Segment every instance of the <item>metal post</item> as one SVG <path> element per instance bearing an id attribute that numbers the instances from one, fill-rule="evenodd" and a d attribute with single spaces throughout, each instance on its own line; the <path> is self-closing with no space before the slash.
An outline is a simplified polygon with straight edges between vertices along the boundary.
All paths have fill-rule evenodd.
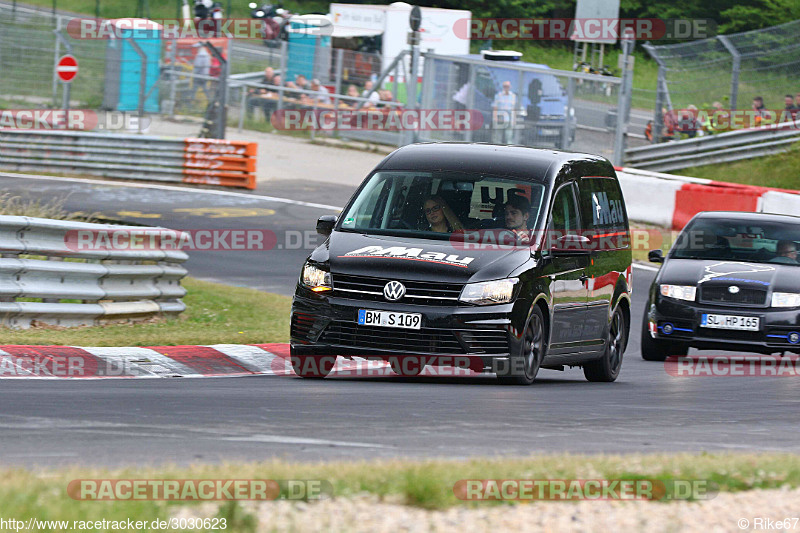
<path id="1" fill-rule="evenodd" d="M 243 131 L 243 127 L 244 119 L 247 107 L 247 93 L 248 85 L 241 85 L 241 92 L 240 113 L 238 129 L 239 132 Z"/>
<path id="2" fill-rule="evenodd" d="M 335 94 L 342 94 L 342 89 L 343 63 L 343 59 L 344 49 L 338 48 L 340 49 L 336 49 L 336 58 L 335 81 Z"/>
<path id="3" fill-rule="evenodd" d="M 61 41 L 60 34 L 61 26 L 60 28 L 61 20 L 59 17 L 56 22 L 56 28 L 54 31 L 56 37 L 56 41 L 54 49 L 54 55 L 52 81 L 52 107 L 57 108 L 58 78 L 55 68 L 60 58 L 60 47 Z"/>
<path id="4" fill-rule="evenodd" d="M 417 110 L 417 80 L 419 68 L 420 51 L 418 43 L 420 39 L 419 32 L 413 32 L 409 73 L 406 83 L 407 108 L 413 110 Z M 411 143 L 417 142 L 418 132 L 411 129 L 409 137 Z"/>
<path id="5" fill-rule="evenodd" d="M 227 81 L 229 73 L 229 61 L 223 56 L 221 52 L 208 41 L 203 43 L 217 59 L 220 63 L 221 67 L 221 74 L 218 80 L 217 94 L 219 94 L 217 120 L 217 134 L 216 138 L 221 139 L 225 138 L 227 115 Z"/>
<path id="6" fill-rule="evenodd" d="M 469 72 L 467 96 L 466 101 L 470 103 L 468 109 L 472 110 L 476 110 L 475 98 L 476 92 L 475 87 L 477 66 L 469 64 Z M 472 142 L 474 130 L 471 128 L 466 131 L 466 142 Z M 449 68 L 453 68 L 454 64 L 450 64 Z M 495 126 L 492 123 L 492 128 Z M 492 130 L 492 136 L 494 133 Z"/>
<path id="7" fill-rule="evenodd" d="M 177 65 L 177 39 L 173 39 L 171 43 L 170 66 L 171 64 L 170 87 L 170 99 L 171 103 L 169 116 L 174 119 L 176 102 Z"/>
<path id="8" fill-rule="evenodd" d="M 624 38 L 622 41 L 623 53 L 623 66 L 622 77 L 619 89 L 617 111 L 617 125 L 615 133 L 613 164 L 617 166 L 622 166 L 624 158 L 625 138 L 626 129 L 628 121 L 628 107 L 630 103 L 630 97 L 632 86 L 632 69 L 629 68 L 630 57 L 635 43 L 632 38 Z"/>
<path id="9" fill-rule="evenodd" d="M 657 78 L 655 107 L 654 112 L 652 138 L 652 144 L 656 144 L 660 142 L 661 138 L 661 134 L 664 127 L 664 118 L 662 110 L 665 107 L 672 107 L 664 104 L 668 102 L 668 96 L 666 78 L 666 73 L 667 69 L 659 55 L 653 46 L 648 42 L 642 46 L 655 61 L 659 66 Z"/>
<path id="10" fill-rule="evenodd" d="M 289 82 L 287 69 L 288 43 L 287 41 L 281 41 L 280 73 L 282 78 L 284 81 L 283 85 L 279 88 L 279 95 L 277 109 L 282 111 L 283 107 L 284 87 L 288 80 Z"/>
<path id="11" fill-rule="evenodd" d="M 574 99 L 574 94 L 575 78 L 569 77 L 567 81 L 567 96 L 568 100 L 567 104 L 567 108 L 565 112 L 565 123 L 562 132 L 561 149 L 569 149 L 570 145 L 570 141 L 573 129 L 572 118 L 572 114 Z"/>
<path id="12" fill-rule="evenodd" d="M 717 38 L 722 43 L 733 58 L 732 64 L 731 81 L 730 109 L 736 109 L 737 105 L 740 68 L 741 60 L 741 55 L 728 38 L 722 35 L 717 36 Z"/>

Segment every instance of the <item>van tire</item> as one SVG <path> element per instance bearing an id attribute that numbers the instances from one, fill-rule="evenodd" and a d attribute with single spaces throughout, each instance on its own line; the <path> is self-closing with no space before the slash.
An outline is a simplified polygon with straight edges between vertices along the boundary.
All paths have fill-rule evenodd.
<path id="1" fill-rule="evenodd" d="M 291 364 L 296 375 L 308 379 L 321 379 L 326 377 L 332 370 L 335 364 L 337 357 L 336 355 L 313 355 L 300 353 L 292 347 L 290 350 Z"/>
<path id="2" fill-rule="evenodd" d="M 530 385 L 534 382 L 546 353 L 547 347 L 547 338 L 545 330 L 545 324 L 541 309 L 537 304 L 533 309 L 524 330 L 523 338 L 520 344 L 520 353 L 512 356 L 509 361 L 509 367 L 498 372 L 498 380 L 505 385 Z M 518 367 L 522 371 L 517 371 Z"/>
<path id="3" fill-rule="evenodd" d="M 600 359 L 584 364 L 583 369 L 586 379 L 591 382 L 611 382 L 615 381 L 619 374 L 623 360 L 623 356 L 627 342 L 627 330 L 625 318 L 619 306 L 613 313 L 608 329 L 605 353 Z"/>

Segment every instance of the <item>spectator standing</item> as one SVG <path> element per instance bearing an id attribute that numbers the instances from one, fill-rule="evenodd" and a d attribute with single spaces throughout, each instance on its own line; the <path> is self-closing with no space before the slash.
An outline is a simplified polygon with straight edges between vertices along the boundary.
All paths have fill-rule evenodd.
<path id="1" fill-rule="evenodd" d="M 760 126 L 763 120 L 767 115 L 762 96 L 758 96 L 753 99 L 752 104 L 752 108 L 755 113 L 754 117 L 755 121 L 755 126 Z"/>
<path id="2" fill-rule="evenodd" d="M 507 80 L 503 82 L 501 91 L 496 94 L 492 105 L 493 113 L 493 127 L 498 134 L 496 134 L 495 142 L 502 144 L 511 144 L 513 141 L 513 136 L 516 120 L 517 98 L 516 94 L 511 91 L 511 82 Z"/>
<path id="3" fill-rule="evenodd" d="M 205 78 L 209 76 L 211 65 L 211 59 L 210 54 L 204 45 L 197 45 L 198 49 L 193 62 L 193 74 L 197 76 L 193 78 L 193 98 L 195 97 L 198 89 L 202 90 L 204 94 L 208 97 L 207 81 L 209 81 Z"/>

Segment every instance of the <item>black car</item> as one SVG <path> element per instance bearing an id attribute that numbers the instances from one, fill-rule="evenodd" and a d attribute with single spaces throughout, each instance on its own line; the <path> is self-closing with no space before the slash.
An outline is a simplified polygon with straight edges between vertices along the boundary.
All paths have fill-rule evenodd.
<path id="1" fill-rule="evenodd" d="M 652 262 L 663 263 L 651 287 L 643 319 L 641 346 L 642 357 L 647 360 L 664 360 L 669 356 L 686 355 L 688 348 L 747 351 L 768 354 L 788 352 L 800 353 L 800 264 L 797 260 L 797 249 L 800 242 L 800 217 L 754 213 L 730 212 L 703 212 L 696 215 L 679 235 L 667 256 L 663 257 L 661 250 L 650 251 L 649 257 Z"/>
<path id="2" fill-rule="evenodd" d="M 622 193 L 612 165 L 602 157 L 522 147 L 461 143 L 435 143 L 404 146 L 386 157 L 365 180 L 339 217 L 321 216 L 316 230 L 329 238 L 312 252 L 302 270 L 293 301 L 291 321 L 291 355 L 296 374 L 306 377 L 327 376 L 338 355 L 387 360 L 400 375 L 417 375 L 425 365 L 467 366 L 475 371 L 496 373 L 505 382 L 532 384 L 540 367 L 563 370 L 565 366 L 580 366 L 590 381 L 614 381 L 620 370 L 630 322 L 631 253 L 628 222 Z"/>

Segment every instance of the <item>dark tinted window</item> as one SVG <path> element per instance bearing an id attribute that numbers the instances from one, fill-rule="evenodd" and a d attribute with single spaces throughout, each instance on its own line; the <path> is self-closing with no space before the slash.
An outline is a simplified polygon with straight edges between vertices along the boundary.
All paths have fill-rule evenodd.
<path id="1" fill-rule="evenodd" d="M 553 202 L 551 230 L 558 235 L 574 234 L 579 232 L 578 216 L 573 193 L 573 188 L 570 184 L 563 187 L 557 192 Z"/>
<path id="2" fill-rule="evenodd" d="M 587 231 L 597 231 L 605 233 L 623 231 L 627 230 L 627 219 L 621 190 L 617 181 L 611 178 L 582 178 L 579 185 L 580 189 L 580 204 L 581 214 Z"/>
<path id="3" fill-rule="evenodd" d="M 798 266 L 798 248 L 800 248 L 800 224 L 792 222 L 782 222 L 710 218 L 698 218 L 686 227 L 679 236 L 673 248 L 671 258 L 682 258 L 736 261 L 752 263 L 777 263 Z"/>

